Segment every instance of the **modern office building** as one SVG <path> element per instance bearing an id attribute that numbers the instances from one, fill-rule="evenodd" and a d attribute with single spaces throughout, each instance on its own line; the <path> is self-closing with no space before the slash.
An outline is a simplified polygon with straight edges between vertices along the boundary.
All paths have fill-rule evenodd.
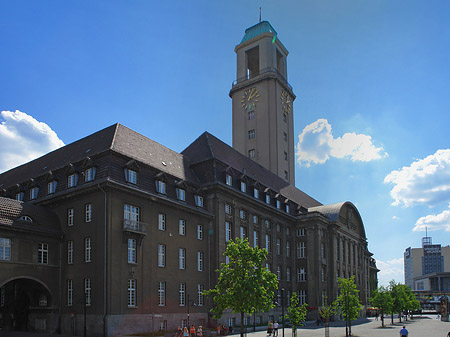
<path id="1" fill-rule="evenodd" d="M 404 257 L 404 266 L 405 284 L 409 286 L 413 291 L 426 290 L 431 290 L 431 284 L 436 284 L 436 289 L 439 289 L 441 283 L 440 278 L 441 273 L 450 272 L 450 247 L 446 246 L 442 247 L 441 244 L 433 244 L 431 237 L 426 236 L 422 238 L 422 248 L 413 248 L 409 247 L 405 250 Z M 431 281 L 431 278 L 435 278 L 439 281 Z"/>
<path id="2" fill-rule="evenodd" d="M 265 247 L 269 253 L 266 266 L 277 275 L 280 284 L 274 301 L 286 304 L 293 293 L 297 292 L 300 302 L 309 304 L 309 318 L 315 318 L 326 296 L 332 301 L 337 295 L 337 278 L 355 276 L 361 302 L 366 305 L 376 282 L 376 264 L 368 248 L 363 221 L 356 207 L 350 201 L 324 205 L 294 186 L 293 93 L 287 82 L 287 52 L 269 23 L 264 21 L 246 30 L 244 38 L 236 48 L 238 56 L 238 78 L 230 92 L 233 102 L 233 148 L 205 131 L 179 154 L 120 124 L 115 124 L 0 175 L 0 323 L 3 329 L 59 331 L 69 334 L 81 334 L 86 325 L 88 336 L 106 336 L 145 331 L 175 329 L 177 325 L 216 325 L 210 313 L 211 299 L 203 297 L 202 292 L 214 286 L 217 279 L 216 271 L 226 259 L 223 255 L 227 242 L 236 237 L 247 238 L 251 246 Z M 270 312 L 246 316 L 241 323 L 239 314 L 225 313 L 219 322 L 227 325 L 265 323 L 270 319 L 278 319 L 283 309 L 279 306 Z"/>

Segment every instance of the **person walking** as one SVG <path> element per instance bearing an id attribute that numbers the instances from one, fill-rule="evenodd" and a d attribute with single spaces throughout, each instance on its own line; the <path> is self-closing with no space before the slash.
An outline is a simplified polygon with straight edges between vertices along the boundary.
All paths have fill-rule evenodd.
<path id="1" fill-rule="evenodd" d="M 407 329 L 406 329 L 404 325 L 403 327 L 400 331 L 400 337 L 407 337 L 409 333 Z"/>
<path id="2" fill-rule="evenodd" d="M 189 332 L 186 326 L 185 326 L 183 330 L 183 337 L 189 337 Z"/>
<path id="3" fill-rule="evenodd" d="M 194 325 L 191 325 L 190 332 L 190 337 L 196 337 L 196 330 Z"/>
<path id="4" fill-rule="evenodd" d="M 271 336 L 272 334 L 273 326 L 272 321 L 269 321 L 268 323 L 268 327 L 267 332 L 268 336 Z"/>
<path id="5" fill-rule="evenodd" d="M 197 330 L 197 337 L 202 337 L 203 336 L 202 327 L 203 326 L 199 326 Z"/>
<path id="6" fill-rule="evenodd" d="M 178 325 L 177 330 L 175 336 L 178 337 L 182 337 L 183 333 L 181 327 L 179 326 Z"/>
<path id="7" fill-rule="evenodd" d="M 279 325 L 277 321 L 275 321 L 273 325 L 273 336 L 277 337 L 278 335 L 278 329 Z"/>

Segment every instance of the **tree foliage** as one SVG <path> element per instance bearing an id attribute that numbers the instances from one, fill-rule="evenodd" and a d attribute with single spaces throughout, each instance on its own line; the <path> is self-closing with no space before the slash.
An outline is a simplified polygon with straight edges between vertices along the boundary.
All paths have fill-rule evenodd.
<path id="1" fill-rule="evenodd" d="M 384 326 L 384 314 L 386 313 L 390 313 L 392 309 L 393 303 L 393 298 L 391 297 L 391 293 L 389 289 L 389 288 L 381 286 L 379 287 L 373 291 L 372 297 L 370 299 L 370 303 L 375 307 L 379 309 L 381 318 L 382 326 L 383 328 Z"/>
<path id="2" fill-rule="evenodd" d="M 236 238 L 235 241 L 231 240 L 228 243 L 224 255 L 229 257 L 229 262 L 221 264 L 220 270 L 216 270 L 219 274 L 218 282 L 214 288 L 204 292 L 205 296 L 213 296 L 213 306 L 211 310 L 214 314 L 214 318 L 220 318 L 224 311 L 231 308 L 234 313 L 241 313 L 241 318 L 243 322 L 244 314 L 251 314 L 255 312 L 267 311 L 274 307 L 273 299 L 274 293 L 278 286 L 277 276 L 263 266 L 263 262 L 267 259 L 267 250 L 256 247 L 251 249 L 247 239 Z"/>
<path id="3" fill-rule="evenodd" d="M 359 315 L 359 311 L 361 310 L 361 304 L 359 301 L 358 290 L 354 281 L 355 276 L 348 279 L 344 278 L 338 278 L 338 282 L 339 294 L 334 304 L 338 310 L 343 316 L 346 322 L 346 336 L 351 335 L 351 321 L 357 319 Z"/>
<path id="4" fill-rule="evenodd" d="M 287 309 L 287 312 L 286 317 L 290 320 L 292 327 L 292 335 L 295 336 L 297 335 L 297 327 L 304 325 L 305 320 L 306 322 L 307 306 L 308 304 L 304 303 L 303 305 L 299 305 L 298 295 L 294 292 L 292 296 L 290 301 L 290 305 Z"/>

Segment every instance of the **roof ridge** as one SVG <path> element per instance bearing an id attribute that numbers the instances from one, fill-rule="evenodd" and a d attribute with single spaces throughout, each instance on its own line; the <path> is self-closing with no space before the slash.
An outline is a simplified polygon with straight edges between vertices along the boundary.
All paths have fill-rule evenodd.
<path id="1" fill-rule="evenodd" d="M 118 128 L 120 124 L 118 121 L 116 124 L 114 133 L 112 141 L 110 146 L 109 148 L 111 151 L 114 147 L 115 142 L 117 133 L 118 132 Z"/>

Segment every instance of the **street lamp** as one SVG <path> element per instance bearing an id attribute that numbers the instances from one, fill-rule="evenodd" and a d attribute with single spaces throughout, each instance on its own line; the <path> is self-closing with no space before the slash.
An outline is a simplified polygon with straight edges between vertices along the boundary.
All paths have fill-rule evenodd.
<path id="1" fill-rule="evenodd" d="M 87 301 L 86 297 L 87 295 L 86 292 L 83 300 L 83 298 L 79 300 L 79 303 L 84 305 L 84 335 L 82 336 L 86 337 L 87 333 L 86 317 L 87 311 Z"/>
<path id="2" fill-rule="evenodd" d="M 189 297 L 189 293 L 187 296 L 187 321 L 188 331 L 190 328 L 190 302 L 191 302 Z M 192 300 L 192 305 L 195 306 L 196 306 L 195 300 Z"/>
<path id="3" fill-rule="evenodd" d="M 285 325 L 284 308 L 284 290 L 286 289 L 282 288 L 281 289 L 281 298 L 282 314 L 282 337 L 285 337 L 284 330 Z"/>

